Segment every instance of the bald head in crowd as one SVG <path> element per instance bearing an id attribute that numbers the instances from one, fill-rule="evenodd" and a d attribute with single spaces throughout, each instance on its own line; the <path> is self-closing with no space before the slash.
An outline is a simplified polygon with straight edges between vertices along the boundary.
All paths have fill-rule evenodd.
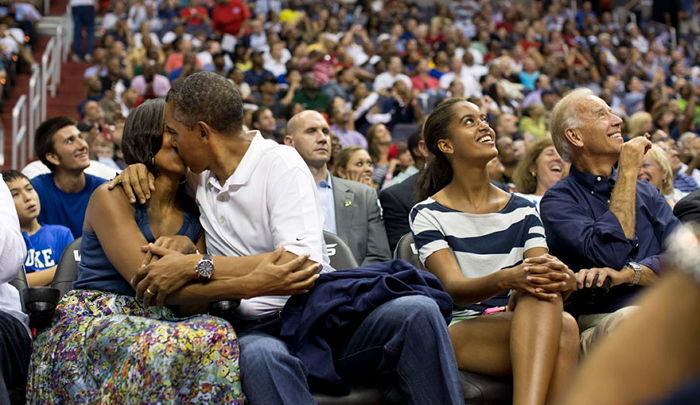
<path id="1" fill-rule="evenodd" d="M 320 179 L 325 179 L 327 170 L 326 164 L 330 160 L 331 152 L 331 146 L 330 129 L 325 119 L 320 113 L 310 110 L 305 110 L 295 115 L 288 121 L 287 128 L 287 134 L 284 139 L 284 143 L 295 148 L 307 164 L 312 172 L 316 181 Z"/>

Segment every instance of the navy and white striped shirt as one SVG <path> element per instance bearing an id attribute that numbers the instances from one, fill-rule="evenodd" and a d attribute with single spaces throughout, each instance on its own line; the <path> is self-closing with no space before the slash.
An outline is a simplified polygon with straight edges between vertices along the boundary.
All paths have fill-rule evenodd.
<path id="1" fill-rule="evenodd" d="M 527 250 L 538 247 L 547 248 L 544 229 L 538 213 L 532 202 L 513 194 L 505 207 L 498 212 L 483 214 L 472 214 L 448 208 L 429 198 L 415 205 L 410 214 L 411 227 L 420 260 L 424 263 L 431 254 L 442 249 L 451 249 L 465 277 L 474 278 L 488 275 L 505 268 L 515 266 L 522 261 Z M 467 308 L 475 310 L 482 310 L 488 307 L 507 304 L 507 291 L 497 296 Z"/>

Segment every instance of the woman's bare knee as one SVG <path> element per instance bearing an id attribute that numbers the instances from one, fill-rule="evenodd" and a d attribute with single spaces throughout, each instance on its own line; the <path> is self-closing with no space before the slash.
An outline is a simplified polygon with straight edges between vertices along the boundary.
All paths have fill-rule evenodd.
<path id="1" fill-rule="evenodd" d="M 579 329 L 575 318 L 566 312 L 562 312 L 562 322 L 560 340 L 560 352 L 564 351 L 570 353 L 574 356 L 578 356 L 579 344 Z"/>

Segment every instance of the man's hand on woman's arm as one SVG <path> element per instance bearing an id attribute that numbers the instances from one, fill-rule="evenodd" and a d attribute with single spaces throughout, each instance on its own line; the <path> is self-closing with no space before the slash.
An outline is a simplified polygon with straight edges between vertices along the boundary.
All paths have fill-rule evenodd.
<path id="1" fill-rule="evenodd" d="M 155 191 L 155 179 L 152 173 L 150 173 L 144 164 L 138 163 L 130 165 L 117 176 L 108 183 L 109 190 L 113 190 L 116 186 L 121 185 L 125 194 L 132 204 L 138 199 L 142 205 L 149 199 L 152 191 Z"/>

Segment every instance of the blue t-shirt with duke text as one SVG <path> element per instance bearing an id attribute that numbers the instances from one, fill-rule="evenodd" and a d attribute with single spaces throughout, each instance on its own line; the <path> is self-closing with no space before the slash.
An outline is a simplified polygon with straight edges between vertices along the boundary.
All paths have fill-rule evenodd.
<path id="1" fill-rule="evenodd" d="M 32 235 L 22 232 L 27 249 L 27 256 L 25 260 L 25 269 L 27 273 L 44 270 L 57 265 L 65 248 L 74 240 L 72 233 L 67 227 L 59 225 L 44 225 L 37 232 Z"/>

